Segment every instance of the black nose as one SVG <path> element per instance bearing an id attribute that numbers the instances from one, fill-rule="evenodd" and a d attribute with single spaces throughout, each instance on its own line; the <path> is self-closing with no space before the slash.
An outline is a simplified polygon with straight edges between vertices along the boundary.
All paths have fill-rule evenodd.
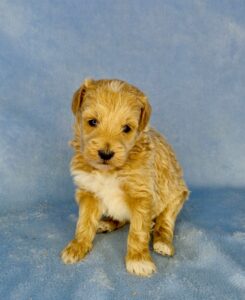
<path id="1" fill-rule="evenodd" d="M 98 153 L 101 159 L 105 160 L 109 160 L 114 156 L 114 152 L 113 151 L 109 151 L 99 150 Z"/>

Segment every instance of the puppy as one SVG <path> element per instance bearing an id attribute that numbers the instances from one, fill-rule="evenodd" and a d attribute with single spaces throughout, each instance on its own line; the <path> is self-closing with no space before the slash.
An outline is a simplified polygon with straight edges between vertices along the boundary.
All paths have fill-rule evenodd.
<path id="1" fill-rule="evenodd" d="M 127 271 L 133 274 L 143 276 L 149 276 L 157 270 L 150 254 L 149 245 L 151 231 L 153 231 L 153 250 L 160 254 L 170 256 L 174 255 L 173 238 L 176 218 L 189 194 L 188 189 L 182 177 L 182 170 L 171 147 L 164 138 L 155 130 L 148 126 L 151 113 L 151 107 L 145 95 L 137 88 L 123 81 L 117 80 L 86 80 L 75 93 L 72 102 L 72 110 L 75 117 L 74 132 L 74 138 L 71 143 L 74 151 L 70 169 L 76 186 L 76 201 L 79 207 L 79 215 L 74 238 L 62 251 L 61 256 L 64 263 L 75 263 L 83 259 L 91 249 L 96 232 L 102 232 L 111 231 L 123 226 L 126 222 L 130 223 L 127 245 L 126 265 Z"/>

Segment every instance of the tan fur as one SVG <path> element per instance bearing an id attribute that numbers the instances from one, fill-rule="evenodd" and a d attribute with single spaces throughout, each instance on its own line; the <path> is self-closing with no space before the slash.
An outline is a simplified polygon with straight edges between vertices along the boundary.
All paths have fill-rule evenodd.
<path id="1" fill-rule="evenodd" d="M 98 225 L 97 229 L 97 233 L 104 233 L 113 231 L 120 228 L 125 225 L 126 221 L 120 221 L 111 219 L 113 218 L 107 217 L 103 217 L 105 218 L 101 219 Z"/>
<path id="2" fill-rule="evenodd" d="M 145 95 L 137 88 L 125 82 L 118 80 L 94 80 L 90 79 L 85 81 L 73 96 L 72 109 L 75 117 L 74 132 L 74 138 L 71 143 L 74 150 L 74 155 L 71 162 L 71 173 L 77 186 L 76 199 L 79 206 L 79 216 L 74 240 L 69 243 L 62 253 L 62 258 L 65 263 L 74 263 L 82 259 L 92 247 L 92 243 L 96 232 L 112 231 L 130 222 L 126 260 L 126 269 L 133 274 L 143 276 L 149 276 L 157 270 L 151 258 L 149 248 L 150 235 L 153 223 L 153 249 L 159 254 L 172 256 L 174 252 L 173 241 L 174 227 L 177 216 L 189 194 L 188 189 L 183 179 L 181 167 L 177 161 L 174 152 L 163 136 L 153 129 L 148 127 L 151 111 L 151 107 Z M 98 154 L 99 149 L 107 153 L 114 151 L 114 156 L 109 160 L 103 160 Z M 129 126 L 132 131 L 124 132 L 125 125 Z M 96 120 L 96 125 L 91 127 L 90 120 Z"/>

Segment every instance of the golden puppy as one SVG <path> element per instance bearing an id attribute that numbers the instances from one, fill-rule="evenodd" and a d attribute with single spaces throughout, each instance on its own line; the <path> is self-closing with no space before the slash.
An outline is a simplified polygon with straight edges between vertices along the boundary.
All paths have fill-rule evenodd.
<path id="1" fill-rule="evenodd" d="M 73 147 L 75 152 L 71 162 L 71 170 L 76 186 L 76 200 L 79 206 L 79 215 L 74 239 L 66 246 L 61 255 L 64 263 L 75 263 L 81 260 L 91 249 L 96 232 L 112 231 L 130 221 L 130 226 L 127 245 L 126 267 L 129 272 L 137 275 L 148 276 L 155 272 L 156 268 L 149 251 L 149 243 L 151 231 L 153 229 L 153 248 L 157 253 L 170 256 L 174 255 L 173 239 L 175 220 L 189 194 L 188 189 L 182 177 L 182 171 L 171 147 L 159 133 L 148 126 L 151 112 L 151 108 L 146 96 L 137 88 L 125 82 L 118 80 L 86 80 L 74 94 L 72 104 L 72 110 L 75 116 Z"/>

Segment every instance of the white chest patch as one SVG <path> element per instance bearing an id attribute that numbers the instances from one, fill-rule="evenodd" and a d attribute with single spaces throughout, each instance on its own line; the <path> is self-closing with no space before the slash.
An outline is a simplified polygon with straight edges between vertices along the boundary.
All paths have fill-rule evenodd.
<path id="1" fill-rule="evenodd" d="M 117 220 L 121 221 L 125 220 L 129 220 L 130 216 L 129 210 L 124 200 L 124 193 L 120 187 L 120 183 L 118 178 L 114 175 L 110 175 L 98 173 L 90 173 L 83 171 L 72 171 L 71 173 L 73 176 L 74 182 L 77 186 L 93 193 L 101 200 L 103 208 L 103 214 L 110 216 Z"/>

